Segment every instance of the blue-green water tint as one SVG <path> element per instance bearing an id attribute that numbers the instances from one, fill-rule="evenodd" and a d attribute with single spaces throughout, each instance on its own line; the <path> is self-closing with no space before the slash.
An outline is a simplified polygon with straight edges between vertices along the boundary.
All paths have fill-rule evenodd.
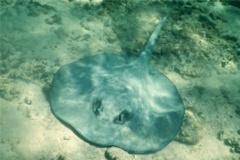
<path id="1" fill-rule="evenodd" d="M 184 105 L 180 97 L 174 84 L 165 76 L 157 71 L 149 63 L 153 47 L 162 27 L 167 17 L 165 17 L 157 26 L 151 35 L 139 58 L 129 62 L 129 57 L 118 56 L 114 54 L 102 54 L 86 57 L 75 62 L 66 65 L 60 68 L 54 77 L 50 93 L 50 103 L 52 111 L 56 117 L 69 125 L 86 140 L 92 143 L 103 146 L 116 146 L 132 153 L 145 153 L 156 152 L 165 146 L 173 140 L 178 132 L 182 123 L 184 114 Z"/>

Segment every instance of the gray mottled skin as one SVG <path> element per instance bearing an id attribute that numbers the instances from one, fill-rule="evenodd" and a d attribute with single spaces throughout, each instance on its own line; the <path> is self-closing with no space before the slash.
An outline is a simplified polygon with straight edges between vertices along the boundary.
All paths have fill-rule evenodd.
<path id="1" fill-rule="evenodd" d="M 180 128 L 184 114 L 184 106 L 182 101 L 175 86 L 167 77 L 155 70 L 149 62 L 154 44 L 167 17 L 166 15 L 162 21 L 158 24 L 147 42 L 145 47 L 138 58 L 129 62 L 129 58 L 115 55 L 116 54 L 102 54 L 86 57 L 75 62 L 65 65 L 58 70 L 53 80 L 49 99 L 52 111 L 55 116 L 72 127 L 86 140 L 99 145 L 106 146 L 117 146 L 131 153 L 145 153 L 156 152 L 168 144 L 174 139 Z"/>

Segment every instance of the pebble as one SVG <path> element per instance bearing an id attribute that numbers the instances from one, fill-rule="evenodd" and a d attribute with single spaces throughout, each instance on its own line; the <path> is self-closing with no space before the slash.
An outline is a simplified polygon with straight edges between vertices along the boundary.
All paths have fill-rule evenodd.
<path id="1" fill-rule="evenodd" d="M 66 140 L 70 140 L 70 137 L 68 136 L 64 136 L 63 139 Z"/>
<path id="2" fill-rule="evenodd" d="M 29 105 L 33 104 L 32 103 L 32 100 L 27 97 L 25 97 L 24 102 Z"/>
<path id="3" fill-rule="evenodd" d="M 217 134 L 217 138 L 220 140 L 224 140 L 224 131 L 219 131 Z"/>

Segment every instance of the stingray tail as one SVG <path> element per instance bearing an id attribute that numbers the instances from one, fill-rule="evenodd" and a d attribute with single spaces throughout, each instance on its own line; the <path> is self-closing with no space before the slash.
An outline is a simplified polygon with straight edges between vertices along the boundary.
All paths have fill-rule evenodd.
<path id="1" fill-rule="evenodd" d="M 153 48 L 156 41 L 158 37 L 158 35 L 159 35 L 163 25 L 167 19 L 170 13 L 170 11 L 157 25 L 152 33 L 149 38 L 145 45 L 144 49 L 143 50 L 140 55 L 140 58 L 142 58 L 148 62 L 149 62 L 149 61 L 151 57 Z"/>

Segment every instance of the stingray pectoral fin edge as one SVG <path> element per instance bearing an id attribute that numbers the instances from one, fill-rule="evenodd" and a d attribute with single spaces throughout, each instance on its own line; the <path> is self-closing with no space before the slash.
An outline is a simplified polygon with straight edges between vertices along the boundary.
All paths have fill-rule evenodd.
<path id="1" fill-rule="evenodd" d="M 163 148 L 175 138 L 182 124 L 184 113 L 184 105 L 175 86 L 166 76 L 154 69 L 149 63 L 154 44 L 163 24 L 166 20 L 166 16 L 157 26 L 148 40 L 144 49 L 138 58 L 129 63 L 129 58 L 120 56 L 113 54 L 100 54 L 92 56 L 88 56 L 69 64 L 63 66 L 58 70 L 53 79 L 50 91 L 49 98 L 51 109 L 54 115 L 64 123 L 68 125 L 81 137 L 90 143 L 108 147 L 109 146 L 115 146 L 123 149 L 128 152 L 141 154 L 155 152 Z"/>

